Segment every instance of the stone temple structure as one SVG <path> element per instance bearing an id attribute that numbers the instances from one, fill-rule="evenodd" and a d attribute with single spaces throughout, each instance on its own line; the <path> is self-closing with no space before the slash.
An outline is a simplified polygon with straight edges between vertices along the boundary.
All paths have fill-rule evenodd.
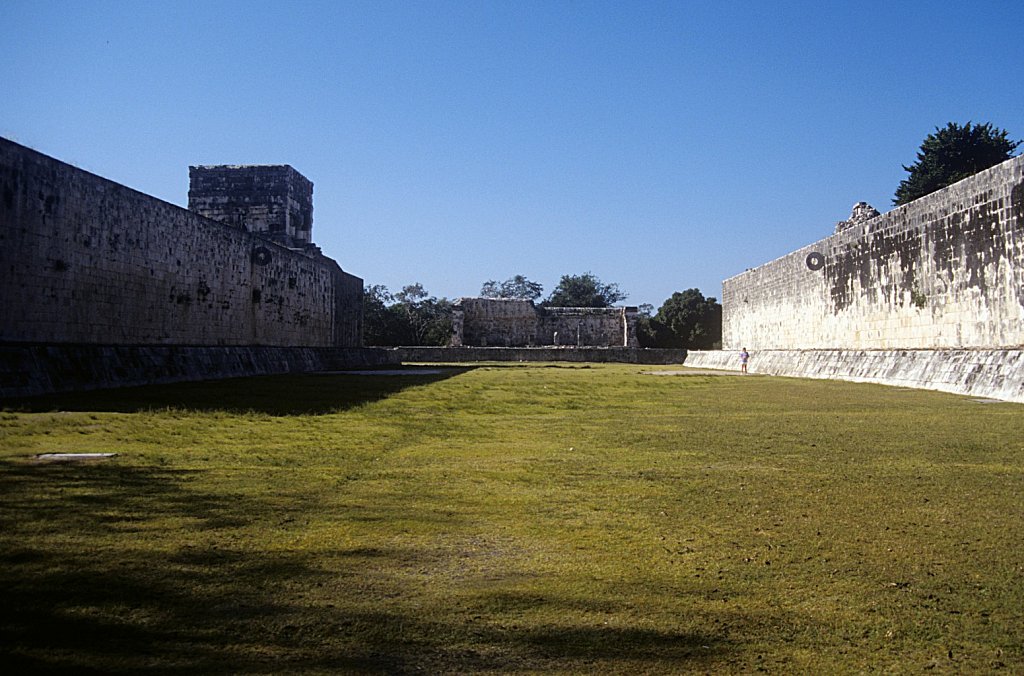
<path id="1" fill-rule="evenodd" d="M 190 211 L 233 227 L 255 233 L 289 248 L 303 248 L 312 244 L 313 202 L 313 183 L 289 165 L 215 165 L 215 166 L 189 166 L 190 184 L 188 207 Z"/>
<path id="2" fill-rule="evenodd" d="M 850 216 L 847 220 L 838 222 L 834 231 L 837 233 L 852 227 L 863 224 L 880 215 L 879 211 L 866 202 L 861 201 L 856 203 L 853 207 Z"/>

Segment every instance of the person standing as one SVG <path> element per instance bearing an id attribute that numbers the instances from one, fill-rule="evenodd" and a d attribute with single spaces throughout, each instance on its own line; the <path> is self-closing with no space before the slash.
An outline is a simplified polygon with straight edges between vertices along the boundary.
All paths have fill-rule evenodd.
<path id="1" fill-rule="evenodd" d="M 744 346 L 739 354 L 741 365 L 741 374 L 747 374 L 747 367 L 749 358 L 749 354 Z"/>

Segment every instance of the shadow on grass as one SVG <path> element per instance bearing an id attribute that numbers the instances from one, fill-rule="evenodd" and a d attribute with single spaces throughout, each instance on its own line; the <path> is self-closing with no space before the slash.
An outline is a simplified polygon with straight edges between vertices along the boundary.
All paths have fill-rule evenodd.
<path id="1" fill-rule="evenodd" d="M 382 370 L 383 375 L 331 373 L 265 376 L 208 381 L 189 382 L 49 395 L 3 402 L 5 408 L 21 412 L 77 411 L 130 413 L 168 408 L 207 412 L 245 413 L 254 412 L 276 416 L 329 414 L 386 398 L 406 388 L 440 381 L 464 373 L 474 367 L 417 368 L 406 367 L 407 375 L 394 375 Z"/>
<path id="2" fill-rule="evenodd" d="M 266 549 L 253 522 L 282 523 L 282 506 L 197 490 L 194 473 L 112 465 L 72 466 L 0 462 L 0 587 L 5 591 L 0 610 L 0 661 L 9 673 L 94 673 L 211 674 L 316 671 L 339 673 L 397 673 L 543 670 L 548 667 L 578 669 L 596 660 L 599 668 L 669 660 L 681 668 L 699 668 L 729 645 L 712 637 L 635 628 L 520 626 L 468 621 L 465 615 L 424 615 L 414 602 L 405 602 L 401 580 L 378 572 L 399 569 L 422 554 L 413 550 L 361 548 L 312 553 L 286 548 Z"/>

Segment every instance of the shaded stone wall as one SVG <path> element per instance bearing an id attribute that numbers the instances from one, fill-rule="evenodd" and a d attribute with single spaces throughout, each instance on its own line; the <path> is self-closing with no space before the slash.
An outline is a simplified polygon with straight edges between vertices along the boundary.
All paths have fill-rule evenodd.
<path id="1" fill-rule="evenodd" d="M 1024 157 L 1018 157 L 883 215 L 849 224 L 832 236 L 723 282 L 723 346 L 727 349 L 902 349 L 1021 347 L 1024 343 Z"/>
<path id="2" fill-rule="evenodd" d="M 359 344 L 361 303 L 355 303 L 357 285 L 361 296 L 362 281 L 342 272 L 334 262 L 317 254 L 303 255 L 235 227 L 229 227 L 0 138 L 0 302 L 4 315 L 0 330 L 0 342 L 124 345 L 220 345 L 325 346 Z"/>
<path id="3" fill-rule="evenodd" d="M 398 355 L 392 351 L 364 348 L 268 347 L 260 346 L 175 346 L 53 345 L 13 345 L 0 343 L 0 401 L 51 393 L 248 376 L 332 371 L 398 364 Z"/>
<path id="4" fill-rule="evenodd" d="M 482 298 L 461 298 L 454 304 L 452 346 L 511 347 L 546 345 L 564 345 L 637 347 L 636 330 L 637 308 L 564 308 L 536 307 L 532 301 Z"/>
<path id="5" fill-rule="evenodd" d="M 334 332 L 333 345 L 341 347 L 355 347 L 363 345 L 363 279 L 345 272 L 331 258 L 322 257 L 322 263 L 331 269 L 334 280 Z"/>

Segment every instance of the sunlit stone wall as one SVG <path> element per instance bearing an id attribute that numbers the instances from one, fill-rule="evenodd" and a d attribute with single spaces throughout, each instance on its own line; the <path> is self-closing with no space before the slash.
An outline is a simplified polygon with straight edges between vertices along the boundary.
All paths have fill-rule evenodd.
<path id="1" fill-rule="evenodd" d="M 726 349 L 868 349 L 1007 348 L 1024 346 L 1024 157 L 1018 157 L 928 196 L 861 223 L 855 223 L 833 235 L 759 267 L 734 276 L 723 283 L 723 344 Z"/>

